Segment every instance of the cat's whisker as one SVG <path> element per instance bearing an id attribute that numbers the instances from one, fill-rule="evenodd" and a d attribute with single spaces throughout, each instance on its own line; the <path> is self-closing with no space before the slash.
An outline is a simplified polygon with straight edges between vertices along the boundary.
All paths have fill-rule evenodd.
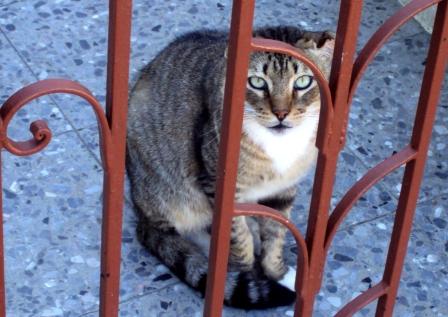
<path id="1" fill-rule="evenodd" d="M 303 116 L 298 117 L 300 118 L 315 118 L 320 116 L 318 115 L 307 115 Z"/>

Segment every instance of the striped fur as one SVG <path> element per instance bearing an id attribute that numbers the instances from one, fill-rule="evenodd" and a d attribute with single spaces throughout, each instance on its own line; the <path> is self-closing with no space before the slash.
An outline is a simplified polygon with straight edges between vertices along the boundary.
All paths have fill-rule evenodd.
<path id="1" fill-rule="evenodd" d="M 127 153 L 127 169 L 131 184 L 131 193 L 139 218 L 137 232 L 140 242 L 166 265 L 183 281 L 203 294 L 206 286 L 208 249 L 213 209 L 226 62 L 227 33 L 215 31 L 202 31 L 186 34 L 171 43 L 144 68 L 130 96 Z M 262 91 L 248 84 L 247 88 L 236 196 L 237 202 L 255 202 L 269 206 L 289 216 L 296 190 L 297 183 L 313 163 L 317 154 L 314 145 L 320 106 L 318 88 L 315 82 L 308 88 L 300 91 L 292 88 L 296 78 L 303 75 L 312 76 L 310 70 L 297 60 L 280 54 L 253 53 L 248 76 L 263 77 L 268 86 Z M 295 298 L 294 292 L 278 283 L 287 271 L 283 261 L 283 249 L 285 229 L 269 219 L 238 217 L 233 220 L 228 275 L 225 292 L 225 304 L 248 309 L 266 308 L 291 304 Z M 257 30 L 254 36 L 281 40 L 296 46 L 298 50 L 312 58 L 321 68 L 324 73 L 329 74 L 333 38 L 326 32 L 315 33 L 305 32 L 293 27 L 276 27 Z"/>

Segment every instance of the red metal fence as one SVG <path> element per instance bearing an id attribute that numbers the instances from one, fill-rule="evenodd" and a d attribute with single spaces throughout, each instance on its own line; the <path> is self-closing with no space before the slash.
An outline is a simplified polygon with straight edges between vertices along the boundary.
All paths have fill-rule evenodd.
<path id="1" fill-rule="evenodd" d="M 231 222 L 233 217 L 247 215 L 270 217 L 288 227 L 296 240 L 299 250 L 296 286 L 297 294 L 295 317 L 311 316 L 315 297 L 321 286 L 326 254 L 338 227 L 358 199 L 381 179 L 404 164 L 405 170 L 383 280 L 345 305 L 335 316 L 350 316 L 378 298 L 376 316 L 391 316 L 396 296 L 422 177 L 448 55 L 448 0 L 414 0 L 386 21 L 374 34 L 355 59 L 358 29 L 361 19 L 363 0 L 341 0 L 335 51 L 329 83 L 312 62 L 284 42 L 251 38 L 255 0 L 234 0 L 230 35 L 228 67 L 225 94 L 215 212 L 213 223 L 207 289 L 203 316 L 221 316 L 226 272 L 229 248 Z M 272 51 L 291 55 L 308 65 L 313 72 L 320 88 L 322 104 L 316 145 L 319 151 L 306 236 L 305 239 L 291 222 L 273 209 L 254 204 L 235 204 L 234 199 L 248 62 L 251 51 Z M 438 6 L 411 140 L 407 146 L 368 171 L 343 197 L 331 213 L 330 206 L 338 156 L 344 145 L 351 100 L 363 73 L 380 48 L 398 28 L 418 13 L 434 4 Z M 131 0 L 110 0 L 108 73 L 106 111 L 87 89 L 78 83 L 67 80 L 44 80 L 25 87 L 9 98 L 0 109 L 0 147 L 16 155 L 30 155 L 41 150 L 50 142 L 51 132 L 44 121 L 36 121 L 29 126 L 34 139 L 22 142 L 11 140 L 7 135 L 8 125 L 15 113 L 29 102 L 41 96 L 56 93 L 67 93 L 83 97 L 93 108 L 98 120 L 104 175 L 104 188 L 101 263 L 100 316 L 109 317 L 118 315 L 120 268 L 120 250 L 122 217 L 125 141 L 128 89 L 128 75 L 131 19 Z M 3 256 L 3 233 L 0 225 L 0 316 L 5 316 L 5 302 Z"/>
<path id="2" fill-rule="evenodd" d="M 121 240 L 125 151 L 128 91 L 128 79 L 130 51 L 131 1 L 115 0 L 110 0 L 109 17 L 109 35 L 106 112 L 89 90 L 78 83 L 68 80 L 52 79 L 40 81 L 23 88 L 10 97 L 3 105 L 0 110 L 0 146 L 13 154 L 23 156 L 35 153 L 43 149 L 51 140 L 51 132 L 45 122 L 40 120 L 32 123 L 30 127 L 33 138 L 27 141 L 19 142 L 10 139 L 7 135 L 8 125 L 17 111 L 31 101 L 41 96 L 57 93 L 63 93 L 76 95 L 84 99 L 92 106 L 98 122 L 102 163 L 104 171 L 102 238 L 101 253 L 100 298 L 100 316 L 118 316 Z M 3 226 L 0 227 L 0 316 L 4 317 L 6 313 L 5 304 L 3 240 Z M 0 222 L 2 217 L 1 200 L 0 196 Z"/>

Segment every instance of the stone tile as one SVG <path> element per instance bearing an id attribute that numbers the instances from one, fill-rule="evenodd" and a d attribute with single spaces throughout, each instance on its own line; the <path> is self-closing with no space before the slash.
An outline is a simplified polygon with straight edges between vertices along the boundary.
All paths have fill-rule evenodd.
<path id="1" fill-rule="evenodd" d="M 388 44 L 380 53 L 366 74 L 355 96 L 350 117 L 347 145 L 363 162 L 366 167 L 372 167 L 396 151 L 398 151 L 409 143 L 421 81 L 429 36 L 425 32 L 421 34 Z M 437 118 L 429 154 L 431 158 L 428 162 L 419 200 L 428 199 L 446 190 L 445 182 L 448 175 L 448 165 L 443 158 L 447 156 L 446 136 L 448 132 L 446 128 L 448 104 L 448 95 L 443 94 L 438 111 Z M 395 197 L 399 195 L 402 171 L 387 178 L 384 182 L 389 190 Z"/>
<path id="2" fill-rule="evenodd" d="M 101 169 L 85 152 L 73 131 L 56 137 L 44 151 L 33 156 L 20 158 L 4 154 L 3 170 L 4 218 L 6 267 L 7 309 L 10 316 L 62 316 L 63 312 L 82 311 L 97 306 L 99 271 L 99 246 L 101 218 L 98 207 L 102 186 Z"/>
<path id="3" fill-rule="evenodd" d="M 395 201 L 384 183 L 380 182 L 374 186 L 358 200 L 348 215 L 342 226 L 352 225 L 357 223 L 376 218 L 380 216 L 394 211 L 395 207 Z M 363 168 L 363 163 L 353 152 L 347 149 L 342 151 L 338 162 L 336 178 L 334 188 L 334 193 L 332 203 L 333 209 L 336 205 L 349 189 L 365 174 L 365 170 Z"/>
<path id="4" fill-rule="evenodd" d="M 99 128 L 97 124 L 94 125 L 77 129 L 76 132 L 85 143 L 86 144 L 84 144 L 86 148 L 91 154 L 97 162 L 101 164 L 101 157 L 99 147 Z"/>
<path id="5" fill-rule="evenodd" d="M 358 200 L 340 226 L 340 230 L 357 224 L 372 220 L 384 215 L 389 214 L 395 210 L 396 206 L 396 200 L 383 183 L 379 183 L 372 188 Z M 331 213 L 347 191 L 365 174 L 365 168 L 363 163 L 349 148 L 342 152 L 338 162 L 336 176 L 330 213 Z M 306 178 L 299 183 L 298 188 L 298 192 L 292 212 L 291 218 L 298 227 L 304 236 L 306 232 L 307 222 L 310 205 L 314 175 L 314 170 L 308 174 Z M 287 244 L 295 244 L 292 236 L 288 233 L 287 240 Z"/>
<path id="6" fill-rule="evenodd" d="M 383 0 L 364 1 L 363 12 L 361 26 L 361 32 L 359 37 L 360 43 L 364 43 L 373 33 L 380 26 L 390 17 L 402 7 L 396 2 Z M 423 30 L 419 24 L 414 20 L 411 20 L 400 28 L 397 34 L 393 36 L 392 41 L 403 37 L 405 38 L 421 32 Z"/>
<path id="7" fill-rule="evenodd" d="M 418 209 L 419 211 L 415 218 L 413 231 L 411 236 L 411 240 L 401 280 L 401 285 L 398 294 L 398 301 L 408 310 L 413 311 L 415 315 L 424 315 L 425 312 L 428 316 L 448 316 L 448 306 L 442 294 L 448 293 L 448 234 L 447 230 L 448 216 L 448 210 L 447 206 L 448 198 L 446 194 L 419 204 Z M 398 314 L 405 309 L 398 304 L 396 312 Z"/>
<path id="8" fill-rule="evenodd" d="M 98 126 L 96 125 L 79 129 L 77 131 L 80 137 L 85 143 L 86 146 L 89 151 L 95 158 L 98 163 L 101 163 L 101 157 L 99 149 L 99 141 Z M 125 197 L 130 203 L 130 184 L 127 175 L 125 175 Z"/>
<path id="9" fill-rule="evenodd" d="M 336 235 L 327 258 L 326 267 L 323 284 L 320 292 L 317 297 L 318 301 L 316 310 L 323 312 L 327 315 L 333 315 L 347 303 L 352 298 L 356 296 L 381 280 L 381 276 L 384 264 L 385 254 L 387 250 L 391 227 L 390 224 L 389 217 L 363 224 L 339 231 Z M 368 238 L 375 235 L 375 242 Z M 365 315 L 370 316 L 372 313 Z"/>
<path id="10" fill-rule="evenodd" d="M 20 158 L 5 154 L 3 180 L 7 302 L 8 312 L 11 316 L 37 315 L 42 316 L 67 316 L 96 309 L 98 305 L 99 283 L 99 264 L 102 182 L 102 171 L 100 165 L 87 152 L 73 131 L 55 137 L 43 152 L 30 157 Z M 149 256 L 135 240 L 134 226 L 135 220 L 132 211 L 128 206 L 125 210 L 122 244 L 122 284 L 121 295 L 122 299 L 164 286 L 174 279 L 157 260 Z"/>
<path id="11" fill-rule="evenodd" d="M 42 119 L 48 122 L 49 127 L 55 134 L 63 132 L 71 129 L 67 122 L 59 110 L 49 97 L 43 97 L 31 102 L 20 110 L 17 113 L 10 124 L 8 131 L 8 136 L 16 140 L 25 140 L 31 137 L 29 130 L 30 123 L 38 119 Z M 31 72 L 27 68 L 16 53 L 6 38 L 0 33 L 0 71 L 2 80 L 0 82 L 0 104 L 3 104 L 10 96 L 23 87 L 34 82 L 35 80 Z"/>
<path id="12" fill-rule="evenodd" d="M 365 198 L 360 201 L 342 225 L 335 238 L 327 260 L 325 280 L 316 305 L 315 316 L 327 316 L 335 314 L 349 300 L 366 289 L 366 285 L 378 283 L 381 279 L 393 221 L 393 216 L 389 214 L 394 211 L 396 204 L 395 200 L 387 191 L 373 190 L 372 193 L 379 192 L 379 202 L 375 204 Z M 446 292 L 448 286 L 444 277 L 447 273 L 447 255 L 448 237 L 446 233 L 447 219 L 446 208 L 448 196 L 443 195 L 432 200 L 424 202 L 418 205 L 406 261 L 399 295 L 395 310 L 397 316 L 445 316 L 448 306 L 440 300 L 439 294 Z M 340 174 L 345 176 L 343 183 L 336 180 L 335 191 L 336 196 L 347 187 L 346 180 L 362 174 L 362 166 L 358 166 L 357 159 L 349 158 L 350 153 L 346 152 L 342 156 L 338 170 Z M 305 233 L 306 223 L 305 209 L 300 203 L 296 203 L 295 210 L 299 212 L 298 220 L 294 219 L 303 233 Z M 289 265 L 294 265 L 296 258 L 296 249 L 294 243 L 286 249 L 286 257 Z M 355 316 L 371 316 L 376 307 L 372 304 Z M 310 186 L 312 180 L 308 177 L 304 182 Z M 362 218 L 368 216 L 367 223 L 362 223 Z"/>
<path id="13" fill-rule="evenodd" d="M 448 270 L 448 236 L 446 231 L 448 215 L 446 206 L 448 199 L 446 194 L 429 201 L 424 202 L 418 205 L 409 244 L 396 305 L 394 316 L 447 316 L 448 306 L 439 295 L 448 292 L 448 286 L 446 277 Z M 394 219 L 392 214 L 369 222 L 344 228 L 338 232 L 328 255 L 322 288 L 317 298 L 315 309 L 315 316 L 332 316 L 350 300 L 381 280 Z M 294 265 L 296 250 L 293 246 L 286 249 L 286 257 L 289 265 Z M 371 316 L 375 310 L 376 305 L 372 304 L 354 316 Z M 370 237 L 375 237 L 373 241 Z"/>
<path id="14" fill-rule="evenodd" d="M 329 254 L 322 288 L 319 294 L 316 309 L 326 316 L 332 315 L 350 300 L 381 280 L 383 270 L 393 222 L 393 216 L 387 216 L 377 220 L 340 231 L 336 236 Z M 448 307 L 439 295 L 446 293 L 448 286 L 444 277 L 447 273 L 447 252 L 443 251 L 446 240 L 446 233 L 437 226 L 443 226 L 443 221 L 436 217 L 425 221 L 420 213 L 416 218 L 410 241 L 394 315 L 399 316 L 443 316 L 447 314 Z M 370 305 L 355 316 L 371 316 L 375 309 L 375 305 Z M 428 226 L 440 236 L 429 239 L 430 232 Z M 434 206 L 441 203 L 434 201 Z M 446 203 L 447 196 L 442 203 Z M 368 237 L 375 237 L 374 241 Z M 424 205 L 418 208 L 425 209 Z"/>
<path id="15" fill-rule="evenodd" d="M 68 78 L 78 81 L 93 91 L 102 103 L 105 99 L 105 77 L 107 30 L 107 8 L 105 2 L 91 4 L 68 1 L 59 1 L 55 3 L 46 1 L 26 2 L 15 3 L 0 9 L 0 24 L 36 77 L 40 79 L 57 77 Z M 63 107 L 64 113 L 68 115 L 78 128 L 91 125 L 94 120 L 93 116 L 86 116 L 84 111 L 80 111 L 78 98 L 63 96 L 55 96 L 56 101 Z M 22 23 L 25 19 L 29 23 Z"/>
<path id="16" fill-rule="evenodd" d="M 152 256 L 140 245 L 135 236 L 136 218 L 130 204 L 126 202 L 124 213 L 123 235 L 122 242 L 122 263 L 121 267 L 122 273 L 120 288 L 120 300 L 125 301 L 136 296 L 140 296 L 150 292 L 156 291 L 174 283 L 180 282 L 175 276 L 171 274 L 167 268 L 159 262 L 156 258 Z"/>

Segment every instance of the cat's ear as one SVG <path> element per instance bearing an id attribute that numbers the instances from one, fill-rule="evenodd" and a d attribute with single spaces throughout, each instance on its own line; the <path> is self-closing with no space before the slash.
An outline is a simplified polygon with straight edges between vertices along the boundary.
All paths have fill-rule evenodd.
<path id="1" fill-rule="evenodd" d="M 335 34 L 326 30 L 325 32 L 305 32 L 302 38 L 297 41 L 294 46 L 303 51 L 323 60 L 331 59 L 333 55 L 335 43 Z"/>
<path id="2" fill-rule="evenodd" d="M 309 38 L 300 38 L 294 45 L 295 47 L 303 50 L 314 49 L 318 48 L 316 43 L 313 39 Z"/>
<path id="3" fill-rule="evenodd" d="M 318 45 L 316 50 L 315 53 L 319 58 L 323 59 L 327 59 L 331 60 L 333 57 L 334 50 L 335 46 L 335 39 L 334 37 L 330 38 L 330 37 L 324 40 L 322 45 L 320 46 Z"/>

